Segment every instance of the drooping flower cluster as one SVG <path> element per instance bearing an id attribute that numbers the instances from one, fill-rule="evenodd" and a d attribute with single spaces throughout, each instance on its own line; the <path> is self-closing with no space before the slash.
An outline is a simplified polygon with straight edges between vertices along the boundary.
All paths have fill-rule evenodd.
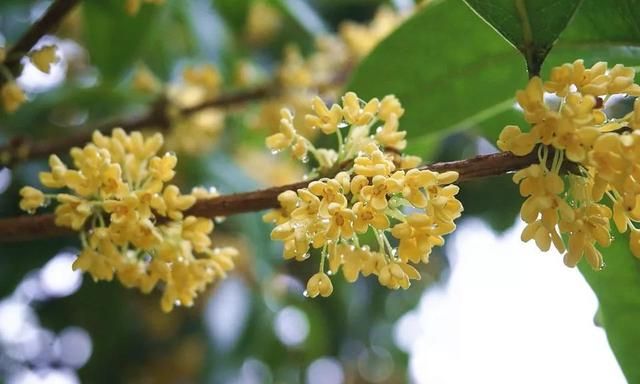
<path id="1" fill-rule="evenodd" d="M 267 146 L 276 152 L 290 147 L 295 158 L 304 159 L 310 154 L 317 165 L 312 174 L 321 175 L 335 173 L 335 177 L 325 177 L 311 182 L 306 188 L 283 192 L 278 198 L 281 208 L 267 214 L 264 219 L 277 224 L 270 237 L 284 243 L 284 259 L 307 260 L 314 249 L 320 250 L 319 270 L 307 283 L 307 295 L 311 297 L 331 295 L 332 284 L 327 274 L 336 274 L 341 268 L 346 279 L 352 283 L 361 275 L 376 275 L 381 284 L 392 289 L 407 288 L 411 279 L 420 279 L 420 274 L 413 265 L 428 262 L 432 247 L 444 245 L 444 236 L 455 229 L 454 220 L 460 216 L 463 207 L 455 197 L 459 189 L 453 184 L 459 175 L 455 172 L 439 173 L 415 168 L 420 162 L 419 158 L 407 156 L 394 157 L 406 144 L 404 139 L 406 132 L 398 130 L 398 119 L 405 113 L 395 96 L 387 96 L 381 101 L 374 99 L 364 103 L 355 93 L 349 92 L 342 99 L 342 105 L 326 106 L 317 96 L 313 101 L 314 113 L 304 116 L 308 128 L 320 130 L 324 134 L 336 134 L 339 150 L 316 148 L 296 131 L 291 113 L 283 109 L 280 131 L 267 139 Z M 365 233 L 375 239 L 374 244 L 364 244 Z"/>
<path id="2" fill-rule="evenodd" d="M 10 71 L 4 66 L 5 56 L 4 48 L 0 47 L 0 67 L 4 67 L 2 71 L 0 71 L 0 78 L 5 77 L 2 82 L 3 84 L 0 90 L 0 100 L 6 113 L 14 113 L 28 98 L 12 76 Z M 48 74 L 51 70 L 51 66 L 58 60 L 57 55 L 57 47 L 54 45 L 46 45 L 33 50 L 26 55 L 31 63 L 40 71 Z"/>
<path id="3" fill-rule="evenodd" d="M 186 67 L 182 73 L 181 79 L 164 87 L 146 67 L 139 66 L 133 76 L 133 88 L 143 93 L 156 94 L 163 92 L 167 103 L 167 114 L 170 121 L 166 136 L 166 148 L 178 152 L 192 154 L 201 154 L 209 151 L 216 142 L 224 127 L 225 119 L 225 112 L 219 108 L 209 107 L 204 107 L 194 111 L 183 112 L 191 108 L 197 108 L 205 103 L 216 99 L 219 95 L 222 83 L 222 78 L 216 67 L 209 64 Z"/>
<path id="4" fill-rule="evenodd" d="M 552 69 L 550 81 L 544 82 L 538 77 L 533 77 L 525 89 L 516 93 L 516 99 L 523 110 L 525 120 L 533 126 L 526 133 L 516 126 L 505 126 L 498 141 L 500 149 L 522 156 L 537 150 L 539 162 L 514 174 L 514 182 L 519 183 L 522 196 L 527 197 L 521 209 L 521 217 L 527 224 L 522 234 L 523 241 L 534 240 L 541 250 L 547 251 L 552 243 L 558 251 L 565 252 L 564 261 L 569 266 L 575 266 L 583 256 L 593 268 L 600 269 L 603 265 L 602 255 L 595 245 L 606 247 L 611 243 L 610 222 L 612 218 L 620 234 L 630 229 L 631 249 L 635 256 L 640 257 L 640 230 L 635 227 L 640 218 L 640 99 L 635 99 L 634 110 L 623 116 L 617 116 L 607 108 L 614 95 L 640 97 L 640 86 L 634 83 L 635 70 L 618 64 L 609 69 L 603 61 L 587 69 L 581 59 Z M 570 174 L 563 179 L 561 169 L 568 163 Z M 612 209 L 601 202 L 606 195 L 610 201 Z M 552 102 L 545 102 L 545 92 L 550 93 Z M 565 235 L 568 240 L 566 246 L 561 235 Z"/>
<path id="5" fill-rule="evenodd" d="M 162 309 L 169 312 L 175 305 L 190 306 L 199 292 L 216 279 L 224 277 L 233 266 L 232 259 L 237 252 L 232 248 L 213 248 L 210 236 L 215 224 L 210 219 L 185 215 L 185 211 L 191 207 L 199 196 L 212 197 L 198 188 L 190 195 L 181 194 L 178 187 L 169 183 L 175 175 L 176 156 L 170 153 L 159 156 L 158 152 L 163 144 L 163 137 L 159 133 L 145 139 L 138 131 L 129 135 L 120 129 L 115 129 L 110 137 L 95 131 L 92 142 L 83 148 L 73 148 L 70 152 L 75 168 L 69 168 L 54 154 L 48 159 L 51 170 L 40 174 L 40 182 L 47 188 L 67 188 L 69 193 L 46 194 L 32 187 L 24 187 L 21 191 L 20 207 L 30 213 L 52 201 L 56 201 L 55 216 L 56 225 L 79 231 L 82 243 L 82 249 L 73 267 L 90 273 L 94 280 L 111 280 L 116 276 L 126 287 L 136 287 L 147 294 L 160 283 L 163 287 Z"/>

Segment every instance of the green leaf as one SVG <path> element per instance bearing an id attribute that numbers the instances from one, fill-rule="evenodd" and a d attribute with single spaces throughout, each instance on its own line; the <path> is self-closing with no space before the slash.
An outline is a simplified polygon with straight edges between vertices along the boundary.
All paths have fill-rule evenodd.
<path id="1" fill-rule="evenodd" d="M 387 94 L 396 94 L 407 111 L 401 120 L 401 127 L 408 131 L 408 143 L 417 139 L 431 141 L 426 135 L 439 134 L 476 126 L 482 121 L 510 109 L 515 88 L 526 83 L 526 72 L 520 55 L 462 2 L 456 1 L 447 1 L 430 5 L 407 21 L 377 47 L 356 70 L 351 79 L 347 89 L 356 91 L 362 98 L 381 97 Z"/>
<path id="2" fill-rule="evenodd" d="M 571 22 L 558 41 L 546 61 L 546 71 L 550 70 L 551 66 L 581 58 L 587 63 L 592 63 L 603 60 L 611 64 L 620 63 L 627 65 L 640 65 L 640 0 L 603 1 L 595 0 L 585 0 Z"/>
<path id="3" fill-rule="evenodd" d="M 566 27 L 582 0 L 538 0 L 534 1 L 518 0 L 464 0 L 470 7 L 524 55 L 531 75 L 539 74 L 540 68 L 547 54 L 560 34 Z"/>
<path id="4" fill-rule="evenodd" d="M 631 255 L 629 248 L 628 236 L 618 236 L 609 248 L 602 250 L 606 267 L 600 271 L 595 271 L 583 260 L 579 265 L 579 269 L 595 293 L 599 301 L 599 318 L 606 332 L 609 343 L 629 383 L 640 383 L 640 365 L 638 365 L 638 352 L 640 344 L 640 284 L 640 261 Z"/>
<path id="5" fill-rule="evenodd" d="M 408 151 L 422 155 L 431 153 L 441 139 L 452 132 L 474 128 L 494 142 L 505 124 L 522 124 L 521 114 L 512 108 L 514 93 L 526 85 L 526 71 L 519 54 L 488 25 L 475 15 L 471 9 L 458 1 L 445 1 L 428 6 L 408 20 L 377 47 L 356 69 L 347 87 L 359 93 L 362 98 L 380 97 L 393 93 L 401 100 L 407 112 L 401 120 L 401 127 L 408 132 Z M 581 58 L 588 64 L 601 60 L 628 65 L 640 65 L 640 9 L 638 0 L 628 0 L 617 2 L 604 2 L 597 0 L 585 0 L 545 60 L 544 75 L 554 66 Z M 608 20 L 616 20 L 616 26 L 612 27 Z"/>
<path id="6" fill-rule="evenodd" d="M 245 24 L 252 1 L 250 0 L 212 0 L 213 5 L 223 18 L 228 27 L 235 33 L 239 35 L 243 32 Z"/>
<path id="7" fill-rule="evenodd" d="M 131 68 L 140 55 L 151 35 L 157 17 L 163 10 L 163 6 L 153 5 L 143 5 L 137 15 L 131 16 L 124 10 L 124 2 L 120 0 L 87 1 L 83 7 L 85 26 L 86 47 L 89 53 L 92 63 L 97 66 L 106 81 L 117 81 L 125 71 Z"/>

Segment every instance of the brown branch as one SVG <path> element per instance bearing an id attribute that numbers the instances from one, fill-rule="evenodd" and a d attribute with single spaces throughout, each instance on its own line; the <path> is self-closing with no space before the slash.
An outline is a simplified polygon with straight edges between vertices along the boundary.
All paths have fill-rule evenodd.
<path id="1" fill-rule="evenodd" d="M 114 128 L 119 127 L 129 132 L 147 127 L 156 127 L 162 129 L 168 129 L 170 125 L 170 118 L 167 112 L 167 101 L 161 97 L 143 114 L 134 118 L 110 120 L 90 127 L 83 128 L 80 132 L 64 137 L 51 140 L 36 141 L 22 136 L 12 138 L 4 145 L 0 146 L 0 166 L 12 166 L 20 162 L 33 159 L 45 158 L 52 154 L 62 155 L 75 146 L 82 146 L 91 140 L 91 136 L 95 130 L 107 134 Z M 262 86 L 250 89 L 234 91 L 223 94 L 214 99 L 179 111 L 184 115 L 189 115 L 210 107 L 224 108 L 268 97 L 276 94 L 275 87 Z"/>
<path id="2" fill-rule="evenodd" d="M 15 77 L 19 76 L 22 69 L 21 60 L 44 35 L 55 29 L 69 12 L 78 4 L 80 0 L 56 0 L 47 10 L 42 17 L 33 24 L 26 32 L 8 51 L 6 57 L 4 64 Z M 1 85 L 7 79 L 0 79 Z"/>
<path id="3" fill-rule="evenodd" d="M 220 196 L 212 199 L 198 201 L 186 214 L 195 216 L 213 218 L 219 216 L 226 216 L 278 207 L 277 196 L 282 192 L 288 190 L 295 190 L 306 187 L 310 181 L 304 181 L 297 183 L 254 191 Z M 420 167 L 420 168 L 439 172 L 454 171 L 459 172 L 459 181 L 465 181 L 499 175 L 521 169 L 538 161 L 536 153 L 521 157 L 509 153 L 498 153 L 489 155 L 483 155 L 464 160 L 436 163 Z M 54 214 L 49 214 L 33 216 L 24 216 L 0 219 L 0 242 L 7 242 L 29 240 L 54 237 L 74 233 L 70 230 L 58 227 L 54 224 Z"/>

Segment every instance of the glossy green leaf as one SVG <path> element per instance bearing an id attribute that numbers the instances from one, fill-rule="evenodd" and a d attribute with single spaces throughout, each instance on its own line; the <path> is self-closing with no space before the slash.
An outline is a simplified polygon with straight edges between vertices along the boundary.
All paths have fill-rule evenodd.
<path id="1" fill-rule="evenodd" d="M 530 73 L 538 74 L 543 61 L 560 34 L 566 27 L 582 0 L 538 0 L 534 1 L 520 0 L 464 0 L 472 9 L 523 54 L 526 60 Z"/>
<path id="2" fill-rule="evenodd" d="M 449 133 L 467 129 L 476 129 L 493 142 L 505 124 L 522 124 L 522 119 L 513 108 L 515 91 L 526 85 L 526 66 L 519 54 L 468 7 L 457 1 L 445 1 L 428 6 L 408 20 L 377 47 L 354 72 L 347 89 L 357 91 L 362 98 L 379 97 L 392 93 L 399 97 L 406 110 L 400 124 L 408 133 L 409 151 L 422 155 L 432 153 L 436 143 Z M 640 7 L 634 7 L 639 1 L 603 2 L 596 0 L 585 0 L 545 60 L 544 75 L 554 66 L 582 57 L 589 64 L 599 60 L 635 65 L 640 64 Z M 616 20 L 615 29 L 607 22 L 602 20 Z"/>
<path id="3" fill-rule="evenodd" d="M 574 18 L 560 38 L 547 58 L 545 68 L 547 72 L 553 66 L 580 58 L 584 59 L 588 63 L 604 60 L 611 64 L 620 63 L 627 65 L 640 65 L 640 0 L 603 1 L 597 0 L 584 0 Z"/>
<path id="4" fill-rule="evenodd" d="M 347 89 L 356 91 L 363 98 L 379 97 L 393 93 L 402 101 L 407 113 L 401 118 L 401 126 L 408 131 L 409 142 L 427 135 L 472 127 L 480 121 L 509 109 L 513 95 L 518 84 L 524 84 L 527 78 L 524 64 L 518 52 L 501 38 L 468 7 L 461 1 L 446 1 L 428 6 L 407 21 L 377 47 L 356 70 Z"/>
<path id="5" fill-rule="evenodd" d="M 579 265 L 579 269 L 595 293 L 599 301 L 599 319 L 606 332 L 609 343 L 629 383 L 640 383 L 640 365 L 638 365 L 638 354 L 640 343 L 640 283 L 640 260 L 631 255 L 627 236 L 618 236 L 609 248 L 603 249 L 605 268 L 600 271 L 595 271 L 583 260 Z"/>
<path id="6" fill-rule="evenodd" d="M 83 6 L 85 29 L 85 45 L 88 51 L 92 64 L 98 67 L 103 78 L 108 81 L 117 81 L 141 56 L 142 50 L 154 31 L 153 27 L 158 15 L 164 11 L 163 6 L 151 5 L 143 5 L 137 15 L 129 15 L 124 8 L 124 2 L 120 0 L 87 1 Z"/>

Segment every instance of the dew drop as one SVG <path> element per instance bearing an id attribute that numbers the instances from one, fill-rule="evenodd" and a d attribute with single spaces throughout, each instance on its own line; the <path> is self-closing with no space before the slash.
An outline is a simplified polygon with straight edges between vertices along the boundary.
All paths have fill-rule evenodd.
<path id="1" fill-rule="evenodd" d="M 303 181 L 305 181 L 309 179 L 309 175 L 305 174 L 304 174 L 302 178 L 303 178 Z"/>
<path id="2" fill-rule="evenodd" d="M 214 220 L 216 224 L 220 224 L 226 221 L 226 216 L 216 216 L 214 219 Z"/>
<path id="3" fill-rule="evenodd" d="M 303 163 L 308 163 L 309 161 L 309 156 L 306 155 L 304 156 L 299 160 Z"/>
<path id="4" fill-rule="evenodd" d="M 276 155 L 282 151 L 277 149 L 272 149 L 271 152 L 272 155 Z"/>
<path id="5" fill-rule="evenodd" d="M 303 296 L 308 298 L 309 296 L 308 292 L 309 291 L 305 290 L 304 289 Z"/>
<path id="6" fill-rule="evenodd" d="M 332 276 L 333 275 L 333 271 L 329 270 L 327 271 L 327 275 Z"/>
<path id="7" fill-rule="evenodd" d="M 176 300 L 174 303 L 174 305 L 179 307 L 180 305 L 181 307 L 181 302 L 180 300 Z"/>
<path id="8" fill-rule="evenodd" d="M 305 253 L 302 257 L 302 260 L 305 260 L 309 258 L 310 256 L 310 254 L 309 253 Z"/>

